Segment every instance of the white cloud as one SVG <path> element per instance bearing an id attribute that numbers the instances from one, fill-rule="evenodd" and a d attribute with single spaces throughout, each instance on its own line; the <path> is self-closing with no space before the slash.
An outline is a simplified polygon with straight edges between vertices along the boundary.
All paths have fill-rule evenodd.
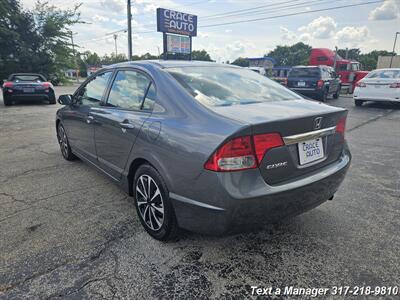
<path id="1" fill-rule="evenodd" d="M 307 25 L 299 28 L 299 31 L 306 33 L 308 33 L 313 37 L 319 39 L 326 39 L 331 38 L 334 34 L 337 27 L 336 23 L 332 17 L 325 17 L 321 16 L 316 19 L 315 19 Z"/>
<path id="2" fill-rule="evenodd" d="M 126 1 L 124 0 L 104 0 L 100 2 L 102 7 L 106 9 L 108 11 L 114 14 L 118 14 L 125 11 L 127 6 L 126 5 Z M 138 8 L 137 10 L 136 6 L 131 6 L 131 11 L 132 15 L 134 15 L 138 13 Z"/>
<path id="3" fill-rule="evenodd" d="M 125 9 L 125 2 L 122 0 L 103 0 L 101 3 L 102 6 L 107 9 L 111 11 L 119 12 Z"/>
<path id="4" fill-rule="evenodd" d="M 304 42 L 308 42 L 310 41 L 312 37 L 311 34 L 307 33 L 301 33 L 299 37 L 300 41 Z"/>
<path id="5" fill-rule="evenodd" d="M 151 3 L 146 5 L 145 4 L 144 11 L 145 12 L 155 12 L 158 7 L 158 5 Z"/>
<path id="6" fill-rule="evenodd" d="M 295 40 L 296 38 L 296 34 L 288 29 L 282 26 L 280 27 L 281 39 L 284 41 L 291 42 Z"/>
<path id="7" fill-rule="evenodd" d="M 400 17 L 400 11 L 399 4 L 398 0 L 389 0 L 384 2 L 381 6 L 379 6 L 370 12 L 369 16 L 369 20 L 390 20 L 395 19 Z"/>
<path id="8" fill-rule="evenodd" d="M 360 27 L 356 27 L 346 26 L 339 31 L 337 32 L 335 37 L 339 42 L 340 43 L 344 43 L 354 45 L 363 42 L 368 38 L 370 34 L 368 28 L 365 26 Z"/>
<path id="9" fill-rule="evenodd" d="M 95 14 L 92 18 L 92 20 L 95 22 L 108 22 L 109 20 L 109 18 L 101 15 L 96 14 L 96 16 Z"/>

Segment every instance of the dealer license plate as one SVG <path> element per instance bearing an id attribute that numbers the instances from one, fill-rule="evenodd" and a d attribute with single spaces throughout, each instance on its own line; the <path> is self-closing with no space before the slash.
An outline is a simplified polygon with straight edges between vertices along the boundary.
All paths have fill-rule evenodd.
<path id="1" fill-rule="evenodd" d="M 298 149 L 299 153 L 300 165 L 304 165 L 321 159 L 324 157 L 324 151 L 323 147 L 322 138 L 317 138 L 319 139 L 315 139 L 302 142 L 298 143 Z"/>
<path id="2" fill-rule="evenodd" d="M 303 81 L 298 81 L 297 85 L 299 86 L 297 87 L 305 87 L 305 82 Z"/>

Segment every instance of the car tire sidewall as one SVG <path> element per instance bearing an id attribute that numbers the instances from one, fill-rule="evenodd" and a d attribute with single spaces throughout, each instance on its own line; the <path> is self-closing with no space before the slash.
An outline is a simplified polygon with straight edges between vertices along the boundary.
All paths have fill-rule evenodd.
<path id="1" fill-rule="evenodd" d="M 56 97 L 54 91 L 52 91 L 51 93 L 50 91 L 49 100 L 49 104 L 56 104 Z"/>
<path id="2" fill-rule="evenodd" d="M 143 164 L 145 165 L 140 166 L 135 174 L 135 177 L 133 181 L 133 190 L 134 202 L 138 216 L 142 225 L 149 234 L 153 237 L 158 240 L 165 241 L 170 240 L 176 237 L 177 231 L 177 226 L 175 214 L 169 197 L 169 193 L 166 185 L 160 174 L 157 171 L 157 170 L 148 164 Z M 148 227 L 148 226 L 143 219 L 140 213 L 136 197 L 136 185 L 141 175 L 147 175 L 151 177 L 156 183 L 159 189 L 162 196 L 163 201 L 164 213 L 164 218 L 162 226 L 159 230 L 155 231 Z"/>
<path id="3" fill-rule="evenodd" d="M 5 106 L 10 106 L 11 104 L 11 99 L 3 93 L 3 102 Z"/>
<path id="4" fill-rule="evenodd" d="M 61 148 L 60 141 L 59 131 L 60 127 L 62 127 L 66 136 L 67 144 L 67 153 L 65 156 L 60 147 L 61 154 L 65 160 L 71 161 L 75 159 L 76 157 L 72 152 L 71 148 L 69 143 L 68 136 L 63 125 L 60 123 L 57 128 L 57 135 L 58 141 Z"/>

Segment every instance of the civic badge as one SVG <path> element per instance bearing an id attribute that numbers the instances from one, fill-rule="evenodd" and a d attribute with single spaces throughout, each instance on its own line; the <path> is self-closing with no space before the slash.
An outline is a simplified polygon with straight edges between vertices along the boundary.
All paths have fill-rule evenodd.
<path id="1" fill-rule="evenodd" d="M 318 117 L 314 119 L 314 130 L 317 130 L 321 128 L 322 122 L 322 117 Z"/>

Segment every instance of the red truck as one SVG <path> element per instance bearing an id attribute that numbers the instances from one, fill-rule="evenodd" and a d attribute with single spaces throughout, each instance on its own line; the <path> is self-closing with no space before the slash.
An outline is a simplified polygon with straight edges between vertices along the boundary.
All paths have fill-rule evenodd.
<path id="1" fill-rule="evenodd" d="M 336 61 L 335 58 L 335 52 L 329 49 L 325 48 L 312 48 L 310 58 L 309 65 L 325 65 L 333 67 L 335 66 L 335 70 L 338 75 L 340 75 L 342 89 L 347 89 L 349 94 L 354 91 L 355 85 L 357 82 L 368 74 L 368 71 L 360 71 L 360 62 L 344 59 L 336 54 Z"/>

